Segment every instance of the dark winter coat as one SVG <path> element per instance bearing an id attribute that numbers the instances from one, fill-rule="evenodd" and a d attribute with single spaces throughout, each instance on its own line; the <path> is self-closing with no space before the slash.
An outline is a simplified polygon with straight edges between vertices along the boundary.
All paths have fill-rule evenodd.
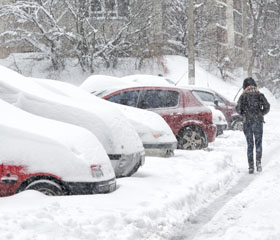
<path id="1" fill-rule="evenodd" d="M 245 122 L 250 123 L 257 122 L 261 122 L 265 121 L 263 116 L 268 113 L 270 109 L 270 105 L 267 100 L 264 94 L 260 93 L 258 89 L 257 88 L 255 82 L 254 84 L 249 81 L 249 83 L 248 83 L 244 81 L 243 88 L 245 88 L 244 92 L 243 93 L 240 97 L 238 101 L 236 109 L 238 113 L 242 116 L 243 116 Z M 252 84 L 253 85 L 248 85 L 248 84 Z"/>

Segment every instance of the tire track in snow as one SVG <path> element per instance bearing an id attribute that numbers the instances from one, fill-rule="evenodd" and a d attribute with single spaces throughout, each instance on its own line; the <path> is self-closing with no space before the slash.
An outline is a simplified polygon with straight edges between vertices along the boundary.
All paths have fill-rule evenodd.
<path id="1" fill-rule="evenodd" d="M 216 213 L 220 210 L 237 195 L 244 191 L 250 184 L 253 181 L 258 177 L 261 176 L 261 173 L 250 174 L 246 173 L 239 179 L 236 185 L 235 185 L 225 193 L 225 194 L 218 198 L 212 203 L 205 208 L 202 209 L 194 216 L 187 217 L 189 218 L 184 221 L 184 226 L 178 227 L 181 231 L 176 233 L 170 240 L 192 240 L 203 226 L 210 222 L 212 218 L 216 215 Z M 265 152 L 263 159 L 266 159 L 266 161 L 263 161 L 263 168 L 265 171 L 265 166 L 270 160 L 279 155 L 279 145 L 274 145 L 267 154 Z"/>

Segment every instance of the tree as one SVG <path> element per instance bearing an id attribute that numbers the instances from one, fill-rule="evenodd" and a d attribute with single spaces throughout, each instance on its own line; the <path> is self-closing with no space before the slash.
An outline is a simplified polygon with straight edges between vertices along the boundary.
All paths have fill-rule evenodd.
<path id="1" fill-rule="evenodd" d="M 30 0 L 28 1 L 18 0 L 15 2 L 0 7 L 0 17 L 8 19 L 12 23 L 9 30 L 1 34 L 1 37 L 6 39 L 5 44 L 13 42 L 24 41 L 28 43 L 38 51 L 45 53 L 50 58 L 55 69 L 64 68 L 64 60 L 68 57 L 72 57 L 77 59 L 83 71 L 87 71 L 94 72 L 94 60 L 99 59 L 103 60 L 107 65 L 116 64 L 118 57 L 127 56 L 131 55 L 136 48 L 140 45 L 139 36 L 150 28 L 151 24 L 151 15 L 152 9 L 147 1 L 142 2 L 132 1 L 129 5 L 127 0 L 115 0 L 111 1 L 93 0 Z"/>
<path id="2" fill-rule="evenodd" d="M 210 64 L 218 68 L 223 78 L 226 79 L 227 75 L 226 72 L 230 67 L 228 54 L 223 48 L 224 43 L 219 42 L 219 37 L 224 38 L 216 25 L 223 27 L 222 21 L 224 22 L 226 27 L 226 15 L 223 16 L 218 3 L 216 1 L 198 0 L 194 0 L 194 28 L 195 38 L 194 42 L 195 50 L 195 54 L 197 58 L 201 58 L 209 60 Z M 168 48 L 171 53 L 182 55 L 187 57 L 189 56 L 188 47 L 188 30 L 187 25 L 189 13 L 188 12 L 189 0 L 167 0 L 165 8 L 165 16 L 164 32 Z"/>
<path id="3" fill-rule="evenodd" d="M 59 20 L 64 13 L 63 9 L 65 7 L 61 1 L 50 0 L 28 1 L 17 0 L 15 3 L 4 5 L 0 7 L 0 18 L 5 19 L 5 21 L 9 22 L 9 29 L 6 31 L 0 34 L 0 37 L 5 39 L 5 44 L 16 44 L 19 42 L 23 41 L 28 44 L 32 48 L 45 54 L 50 58 L 54 68 L 56 70 L 64 66 L 62 43 L 62 39 L 65 34 L 63 27 L 59 25 Z M 58 9 L 62 10 L 57 11 Z"/>
<path id="4" fill-rule="evenodd" d="M 189 3 L 189 9 L 188 13 L 189 17 L 188 22 L 188 58 L 188 78 L 190 86 L 195 84 L 195 60 L 194 51 L 195 53 L 194 44 L 194 7 L 193 0 L 190 0 Z"/>

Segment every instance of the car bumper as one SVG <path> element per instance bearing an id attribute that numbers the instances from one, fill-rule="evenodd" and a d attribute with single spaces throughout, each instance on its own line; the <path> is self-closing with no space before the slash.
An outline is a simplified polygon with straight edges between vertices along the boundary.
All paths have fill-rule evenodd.
<path id="1" fill-rule="evenodd" d="M 91 194 L 108 193 L 112 192 L 116 190 L 116 179 L 114 178 L 109 180 L 100 182 L 63 182 L 69 192 L 69 195 L 80 195 Z"/>
<path id="2" fill-rule="evenodd" d="M 206 125 L 206 129 L 205 130 L 207 134 L 208 143 L 209 142 L 214 142 L 216 137 L 217 129 L 216 125 L 214 124 L 208 124 L 210 125 Z"/>
<path id="3" fill-rule="evenodd" d="M 126 154 L 117 155 L 119 154 L 113 155 L 108 155 L 111 161 L 116 177 L 126 177 L 131 175 L 135 172 L 136 172 L 139 167 L 145 164 L 145 152 L 143 151 L 141 152 L 139 152 L 131 154 L 125 155 Z"/>
<path id="4" fill-rule="evenodd" d="M 143 145 L 145 149 L 145 155 L 148 156 L 168 157 L 169 157 L 174 155 L 174 151 L 177 147 L 177 142 L 171 142 L 173 143 L 168 143 L 150 144 L 146 144 L 144 143 Z"/>

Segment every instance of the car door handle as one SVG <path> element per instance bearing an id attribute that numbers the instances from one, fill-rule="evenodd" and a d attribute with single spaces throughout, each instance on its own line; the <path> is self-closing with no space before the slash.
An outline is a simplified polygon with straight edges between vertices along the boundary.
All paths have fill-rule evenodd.
<path id="1" fill-rule="evenodd" d="M 172 113 L 169 115 L 174 116 L 181 116 L 183 114 L 179 113 Z"/>

